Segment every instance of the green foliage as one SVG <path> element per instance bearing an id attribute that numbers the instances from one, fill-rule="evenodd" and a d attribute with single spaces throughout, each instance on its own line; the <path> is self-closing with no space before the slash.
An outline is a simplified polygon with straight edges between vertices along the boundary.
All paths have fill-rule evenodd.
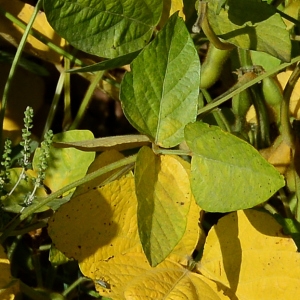
<path id="1" fill-rule="evenodd" d="M 196 200 L 200 207 L 207 211 L 214 212 L 226 212 L 253 207 L 267 200 L 285 184 L 283 178 L 274 167 L 267 162 L 253 147 L 246 142 L 228 133 L 222 131 L 219 127 L 211 126 L 201 122 L 197 122 L 192 124 L 187 125 L 185 131 L 186 142 L 192 151 L 191 172 L 191 187 Z M 231 181 L 234 175 L 234 182 Z M 215 186 L 214 190 L 211 186 Z"/>
<path id="2" fill-rule="evenodd" d="M 186 124 L 196 120 L 199 87 L 199 75 L 200 69 L 199 60 L 192 41 L 183 21 L 174 14 L 152 42 L 141 52 L 133 62 L 131 66 L 132 70 L 126 74 L 122 82 L 120 96 L 124 111 L 127 118 L 136 129 L 149 136 L 154 143 L 162 147 L 168 148 L 176 146 L 183 141 L 183 129 Z"/>
<path id="3" fill-rule="evenodd" d="M 253 256 L 256 268 L 269 271 L 260 275 L 270 281 L 263 286 L 283 299 L 292 299 L 290 294 L 274 285 L 269 272 L 272 265 L 278 271 L 280 258 L 296 267 L 290 277 L 296 282 L 289 282 L 293 291 L 299 284 L 298 254 L 293 240 L 282 235 L 278 222 L 299 246 L 300 197 L 299 160 L 299 135 L 291 123 L 290 104 L 292 92 L 300 75 L 300 67 L 294 65 L 300 58 L 294 55 L 300 47 L 290 39 L 299 31 L 299 23 L 294 14 L 287 19 L 294 24 L 286 27 L 286 4 L 277 8 L 265 1 L 249 0 L 196 2 L 198 17 L 193 28 L 196 34 L 190 34 L 190 24 L 195 22 L 195 14 L 184 21 L 180 16 L 194 8 L 194 1 L 182 3 L 173 1 L 128 0 L 114 1 L 83 0 L 72 2 L 60 0 L 46 0 L 44 4 L 44 11 L 49 22 L 56 32 L 75 48 L 92 63 L 86 67 L 78 58 L 72 58 L 81 69 L 62 70 L 55 97 L 58 101 L 64 80 L 65 108 L 62 127 L 65 131 L 54 134 L 48 130 L 57 104 L 54 100 L 44 128 L 46 133 L 40 148 L 32 150 L 33 109 L 28 107 L 25 112 L 22 140 L 19 144 L 20 167 L 13 165 L 11 143 L 6 141 L 3 149 L 0 185 L 2 190 L 1 215 L 6 211 L 13 215 L 11 222 L 0 220 L 2 231 L 0 242 L 7 247 L 6 238 L 11 235 L 18 236 L 47 226 L 52 242 L 49 259 L 53 265 L 48 268 L 54 274 L 57 266 L 71 264 L 70 258 L 77 259 L 83 276 L 67 287 L 59 297 L 66 297 L 74 287 L 90 278 L 101 296 L 116 299 L 141 299 L 146 296 L 150 299 L 197 299 L 204 297 L 211 299 L 260 298 L 264 290 L 254 285 L 247 289 L 247 281 L 256 282 L 254 266 L 249 263 Z M 107 84 L 111 84 L 110 92 L 117 94 L 126 118 L 140 135 L 119 136 L 96 139 L 90 130 L 66 130 L 75 127 L 83 118 L 93 91 L 99 80 L 102 88 Z M 70 107 L 70 73 L 81 73 L 92 82 L 82 106 L 74 120 Z M 274 156 L 275 148 L 264 149 L 278 137 L 286 144 L 288 156 L 283 162 Z M 278 85 L 272 76 L 289 66 L 293 66 L 294 70 L 285 89 Z M 222 213 L 219 225 L 209 224 L 208 213 Z M 255 210 L 245 210 L 259 206 L 276 214 L 277 222 L 270 216 Z M 118 83 L 115 74 L 106 70 L 127 66 Z M 199 264 L 185 257 L 189 255 L 194 258 L 197 253 L 204 253 Z M 73 56 L 50 44 L 52 48 L 68 58 Z M 290 272 L 286 267 L 280 275 L 286 279 Z M 273 255 L 268 255 L 268 246 L 277 248 Z M 251 233 L 253 245 L 249 245 L 246 231 Z M 72 63 L 65 58 L 64 66 L 69 69 Z M 268 236 L 266 250 L 263 246 L 264 235 Z M 28 296 L 37 291 L 24 288 Z M 65 279 L 60 279 L 59 286 L 66 286 Z M 204 225 L 209 233 L 206 240 L 203 229 Z M 101 76 L 89 73 L 102 70 Z M 254 118 L 249 117 L 253 103 Z M 38 285 L 42 287 L 42 279 L 38 279 Z M 96 159 L 96 151 L 102 153 Z M 107 151 L 112 149 L 124 152 Z"/>
<path id="4" fill-rule="evenodd" d="M 269 5 L 264 1 L 250 0 L 237 1 L 231 0 L 227 1 L 227 5 L 218 12 L 217 14 L 219 2 L 218 0 L 209 1 L 208 7 L 208 16 L 209 22 L 212 28 L 217 35 L 221 35 L 223 39 L 228 41 L 241 48 L 265 52 L 279 58 L 284 61 L 289 61 L 291 57 L 291 41 L 288 32 L 281 16 L 278 14 L 273 6 Z"/>
<path id="5" fill-rule="evenodd" d="M 151 38 L 154 28 L 158 23 L 161 15 L 162 7 L 162 2 L 159 0 L 116 1 L 106 0 L 99 2 L 98 0 L 86 1 L 86 0 L 74 3 L 69 3 L 62 0 L 52 0 L 44 2 L 44 8 L 49 22 L 56 30 L 60 34 L 70 42 L 75 47 L 89 53 L 108 58 L 112 58 L 139 50 L 145 46 Z"/>

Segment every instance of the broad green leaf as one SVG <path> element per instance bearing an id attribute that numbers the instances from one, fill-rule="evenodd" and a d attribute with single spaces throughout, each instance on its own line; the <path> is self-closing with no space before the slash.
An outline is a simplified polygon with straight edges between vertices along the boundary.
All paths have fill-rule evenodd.
<path id="1" fill-rule="evenodd" d="M 233 135 L 222 131 L 219 127 L 211 126 L 201 122 L 197 122 L 186 126 L 185 133 L 186 141 L 193 154 L 191 165 L 191 188 L 197 202 L 203 210 L 214 212 L 227 212 L 241 209 L 250 208 L 267 200 L 278 190 L 285 185 L 284 179 L 277 170 L 262 157 L 258 151 L 249 144 Z"/>
<path id="2" fill-rule="evenodd" d="M 300 255 L 297 251 L 297 247 L 292 239 L 282 233 L 282 228 L 270 214 L 255 210 L 246 210 L 231 213 L 220 219 L 218 223 L 209 232 L 201 261 L 197 266 L 197 270 L 201 272 L 204 276 L 216 282 L 226 294 L 232 295 L 231 299 L 242 299 L 249 300 L 258 299 L 271 300 L 275 299 L 294 300 L 296 295 L 299 295 L 300 275 Z"/>
<path id="3" fill-rule="evenodd" d="M 230 0 L 226 1 L 226 5 L 221 8 L 218 15 L 218 11 L 219 0 L 213 0 L 208 2 L 208 20 L 214 32 L 221 37 L 231 43 L 241 48 L 260 51 L 268 53 L 284 61 L 290 61 L 291 49 L 291 43 L 289 33 L 286 29 L 286 26 L 281 17 L 276 11 L 274 7 L 263 1 L 257 0 Z"/>
<path id="4" fill-rule="evenodd" d="M 178 145 L 183 139 L 183 129 L 186 124 L 196 119 L 200 77 L 200 69 L 199 58 L 189 33 L 182 19 L 178 18 L 177 14 L 174 14 L 168 21 L 164 28 L 158 33 L 156 37 L 148 46 L 144 48 L 131 65 L 131 72 L 126 73 L 121 85 L 120 97 L 126 117 L 135 128 L 140 132 L 149 136 L 157 145 L 168 148 Z"/>
<path id="5" fill-rule="evenodd" d="M 112 69 L 120 67 L 131 63 L 133 59 L 137 56 L 140 51 L 136 51 L 136 52 L 131 53 L 115 58 L 107 60 L 88 66 L 80 68 L 71 69 L 66 72 L 70 73 L 91 72 L 96 72 L 96 71 Z"/>
<path id="6" fill-rule="evenodd" d="M 156 156 L 151 149 L 147 147 L 143 147 L 138 154 L 135 171 L 135 182 L 138 205 L 137 213 L 139 234 L 143 249 L 151 266 L 155 266 L 166 258 L 182 238 L 186 228 L 188 214 L 192 197 L 189 179 L 187 172 L 181 163 L 175 158 L 169 155 L 163 156 Z"/>
<path id="7" fill-rule="evenodd" d="M 50 249 L 49 256 L 49 260 L 53 266 L 58 266 L 67 263 L 70 259 L 68 258 L 60 251 L 55 247 L 52 244 Z"/>
<path id="8" fill-rule="evenodd" d="M 111 297 L 113 299 L 143 299 L 156 300 L 160 299 L 171 300 L 177 299 L 190 300 L 197 300 L 201 299 L 210 300 L 230 299 L 219 292 L 217 286 L 214 282 L 207 279 L 203 276 L 192 272 L 185 268 L 181 265 L 171 260 L 167 259 L 154 268 L 150 267 L 145 257 L 142 253 L 127 253 L 124 255 L 118 255 L 112 257 L 106 261 L 95 261 L 97 268 L 94 272 L 88 273 L 95 282 L 95 285 L 100 295 Z M 105 288 L 96 282 L 100 280 L 105 283 L 109 288 Z"/>
<path id="9" fill-rule="evenodd" d="M 253 65 L 258 65 L 263 67 L 265 71 L 270 71 L 268 70 L 274 69 L 280 65 L 281 61 L 279 59 L 264 52 L 254 51 L 250 51 L 250 53 Z"/>
<path id="10" fill-rule="evenodd" d="M 94 159 L 96 153 L 89 153 L 70 148 L 66 149 L 59 149 L 52 146 L 51 144 L 49 162 L 48 167 L 46 171 L 46 177 L 44 181 L 45 185 L 49 187 L 51 190 L 53 192 L 61 188 L 70 183 L 80 179 L 85 175 L 89 166 Z M 83 140 L 92 139 L 93 135 L 90 131 L 86 130 L 74 130 L 56 134 L 53 138 L 53 142 L 56 143 L 71 142 Z M 37 170 L 39 161 L 40 149 L 36 149 L 33 160 L 33 166 L 34 170 Z"/>
<path id="11" fill-rule="evenodd" d="M 162 2 L 159 0 L 137 0 L 133 1 L 123 0 L 80 0 L 76 1 L 54 0 L 44 1 L 44 8 L 49 22 L 53 28 L 71 44 L 77 48 L 86 52 L 103 57 L 112 58 L 134 52 L 142 48 L 147 44 L 151 37 L 154 29 L 160 20 L 162 9 Z"/>
<path id="12" fill-rule="evenodd" d="M 55 147 L 62 148 L 68 148 L 73 147 L 80 150 L 85 151 L 104 151 L 110 149 L 114 149 L 120 151 L 148 145 L 150 141 L 148 137 L 144 135 L 125 135 L 121 136 L 114 136 L 87 140 L 70 142 L 60 141 L 58 142 L 54 141 L 53 144 Z"/>

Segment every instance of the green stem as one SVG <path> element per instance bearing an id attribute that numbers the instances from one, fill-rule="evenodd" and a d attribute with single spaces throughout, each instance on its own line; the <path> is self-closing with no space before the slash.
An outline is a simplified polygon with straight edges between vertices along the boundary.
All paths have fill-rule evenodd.
<path id="1" fill-rule="evenodd" d="M 288 63 L 284 63 L 279 66 L 260 75 L 255 78 L 249 79 L 251 78 L 245 78 L 244 80 L 240 81 L 230 89 L 223 94 L 218 97 L 204 107 L 200 109 L 199 108 L 198 114 L 201 115 L 206 113 L 210 111 L 225 102 L 230 99 L 234 96 L 238 94 L 242 91 L 246 89 L 259 82 L 265 78 L 278 72 L 290 66 L 299 61 L 300 61 L 300 56 L 298 56 L 294 58 Z"/>
<path id="2" fill-rule="evenodd" d="M 290 108 L 289 110 L 291 96 L 295 86 L 300 76 L 300 68 L 299 64 L 298 64 L 291 75 L 283 92 L 283 100 L 281 106 L 281 111 L 280 116 L 282 128 L 282 134 L 284 142 L 290 147 L 290 148 L 295 149 L 295 139 L 290 121 Z"/>
<path id="3" fill-rule="evenodd" d="M 220 109 L 217 110 L 212 112 L 213 116 L 215 119 L 219 127 L 225 131 L 231 132 L 231 129 L 229 124 L 227 120 L 224 115 Z M 201 91 L 207 102 L 207 103 L 211 103 L 212 101 L 212 100 L 209 93 L 208 93 L 206 89 L 201 89 Z"/>
<path id="4" fill-rule="evenodd" d="M 207 16 L 207 9 L 208 3 L 209 2 L 200 0 L 198 4 L 198 7 L 197 11 L 198 17 L 193 27 L 193 32 L 196 33 L 200 33 L 201 28 L 208 39 L 215 47 L 221 50 L 230 50 L 235 48 L 236 47 L 232 44 L 225 42 L 221 41 L 216 34 L 215 34 L 210 25 Z"/>
<path id="5" fill-rule="evenodd" d="M 288 200 L 285 193 L 283 188 L 282 188 L 278 191 L 279 193 L 280 199 L 283 204 L 284 209 L 285 213 L 285 216 L 289 218 L 293 218 L 293 215 L 290 209 L 289 201 Z"/>
<path id="6" fill-rule="evenodd" d="M 53 287 L 53 285 L 55 281 L 57 278 L 57 266 L 53 266 L 53 265 L 47 269 L 47 271 L 44 282 L 44 287 L 48 289 L 54 288 Z M 49 252 L 50 247 L 50 245 L 48 250 Z"/>
<path id="7" fill-rule="evenodd" d="M 241 66 L 244 67 L 253 65 L 249 50 L 244 49 L 240 48 L 238 48 L 238 52 L 240 63 Z"/>
<path id="8" fill-rule="evenodd" d="M 46 295 L 45 293 L 41 293 L 36 291 L 32 288 L 25 284 L 24 282 L 20 281 L 19 280 L 20 288 L 21 292 L 24 294 L 29 298 L 27 299 L 38 300 L 50 300 L 54 298 L 49 295 L 50 294 Z"/>
<path id="9" fill-rule="evenodd" d="M 74 61 L 77 65 L 82 66 L 86 66 L 83 62 L 61 48 L 55 44 L 50 40 L 44 36 L 42 35 L 37 31 L 35 29 L 31 28 L 29 31 L 30 34 L 40 41 L 46 45 L 51 49 L 57 53 Z M 23 22 L 18 19 L 14 16 L 0 7 L 0 14 L 1 14 L 9 20 L 24 30 L 25 30 L 27 25 Z"/>
<path id="10" fill-rule="evenodd" d="M 63 88 L 66 73 L 61 71 L 60 75 L 59 80 L 58 80 L 55 92 L 47 118 L 42 135 L 42 137 L 45 136 L 46 133 L 51 127 L 58 104 Z"/>
<path id="11" fill-rule="evenodd" d="M 23 235 L 28 233 L 28 232 L 32 231 L 45 227 L 47 227 L 47 223 L 43 221 L 40 221 L 40 222 L 32 224 L 32 225 L 26 227 L 19 230 L 13 231 L 11 232 L 9 236 L 19 236 L 17 235 L 23 236 Z"/>
<path id="12" fill-rule="evenodd" d="M 37 249 L 33 249 L 33 252 L 32 259 L 35 275 L 36 275 L 37 287 L 42 288 L 43 286 L 43 281 L 41 267 L 39 251 Z"/>
<path id="13" fill-rule="evenodd" d="M 276 11 L 279 15 L 280 14 L 281 17 L 289 21 L 298 26 L 300 26 L 300 21 L 295 19 L 295 18 L 292 17 L 282 11 L 278 9 L 276 9 Z"/>
<path id="14" fill-rule="evenodd" d="M 100 176 L 113 170 L 117 169 L 126 165 L 134 163 L 136 160 L 137 155 L 132 155 L 134 156 L 127 157 L 116 162 L 110 164 L 96 171 L 86 175 L 85 177 L 70 184 L 55 192 L 51 194 L 45 198 L 39 199 L 40 201 L 30 206 L 25 208 L 22 214 L 18 214 L 12 222 L 10 222 L 8 226 L 0 237 L 0 244 L 4 242 L 4 241 L 17 226 L 24 220 L 39 209 L 58 197 L 76 187 L 94 179 Z"/>
<path id="15" fill-rule="evenodd" d="M 160 148 L 154 149 L 153 147 L 153 152 L 156 154 L 170 155 L 187 156 L 192 156 L 192 155 L 191 151 L 187 150 L 180 150 L 164 149 Z"/>
<path id="16" fill-rule="evenodd" d="M 294 166 L 295 185 L 296 195 L 297 202 L 296 207 L 295 218 L 299 223 L 300 221 L 300 178 L 298 173 Z M 295 154 L 295 151 L 292 152 Z"/>
<path id="17" fill-rule="evenodd" d="M 32 15 L 27 25 L 18 47 L 11 66 L 7 81 L 4 88 L 2 100 L 0 104 L 1 109 L 0 112 L 0 141 L 4 140 L 3 139 L 3 126 L 4 118 L 11 86 L 12 79 L 14 75 L 23 50 L 25 46 L 28 35 L 36 17 L 42 5 L 42 0 L 38 0 Z"/>
<path id="18" fill-rule="evenodd" d="M 17 247 L 19 244 L 19 243 L 23 237 L 22 235 L 17 235 L 19 236 L 16 236 L 13 240 L 12 244 L 8 247 L 7 256 L 10 261 L 13 259 L 14 252 Z"/>
<path id="19" fill-rule="evenodd" d="M 49 251 L 51 248 L 51 244 L 46 244 L 48 245 L 42 245 L 39 247 L 39 251 Z"/>
<path id="20" fill-rule="evenodd" d="M 264 102 L 264 100 L 261 94 L 261 91 L 257 85 L 253 85 L 255 86 L 250 87 L 250 90 L 252 95 L 252 99 L 256 114 L 257 118 L 258 126 L 258 138 L 257 136 L 258 144 L 258 148 L 265 148 L 270 146 L 270 130 L 269 119 L 266 106 Z"/>
<path id="21" fill-rule="evenodd" d="M 71 88 L 70 82 L 70 78 L 71 74 L 67 72 L 66 72 L 65 76 L 64 85 L 64 115 L 63 124 L 62 126 L 64 131 L 68 127 L 72 120 L 71 107 L 71 103 L 70 86 Z M 69 59 L 65 58 L 64 61 L 64 66 L 65 70 L 69 70 L 71 67 L 71 62 Z"/>
<path id="22" fill-rule="evenodd" d="M 267 202 L 264 206 L 264 208 L 272 214 L 274 215 L 275 214 L 279 214 L 277 210 L 271 205 L 268 203 Z"/>
<path id="23" fill-rule="evenodd" d="M 80 277 L 75 281 L 66 289 L 64 291 L 62 294 L 65 298 L 67 295 L 67 294 L 71 292 L 74 288 L 83 282 L 88 281 L 89 281 L 91 280 L 85 277 Z"/>
<path id="24" fill-rule="evenodd" d="M 92 98 L 94 92 L 99 82 L 102 78 L 104 74 L 104 71 L 101 71 L 97 72 L 85 95 L 80 107 L 75 118 L 75 119 L 69 128 L 69 130 L 72 130 L 78 128 L 79 125 L 82 120 L 83 119 L 89 104 Z"/>

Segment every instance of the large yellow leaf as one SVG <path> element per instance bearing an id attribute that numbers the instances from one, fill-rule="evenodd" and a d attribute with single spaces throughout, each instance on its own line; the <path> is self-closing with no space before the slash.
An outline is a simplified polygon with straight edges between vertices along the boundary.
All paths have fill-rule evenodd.
<path id="1" fill-rule="evenodd" d="M 36 55 L 40 58 L 53 63 L 59 63 L 61 59 L 60 55 L 49 48 L 49 47 L 30 35 L 28 39 L 24 50 L 31 54 Z M 27 24 L 30 19 L 34 9 L 34 7 L 30 5 L 17 0 L 0 0 L 1 9 L 2 8 L 19 19 Z M 64 46 L 64 40 L 58 36 L 49 24 L 44 13 L 43 12 L 39 12 L 33 25 L 33 28 L 41 34 L 51 40 L 55 45 L 60 46 Z M 10 42 L 16 46 L 18 46 L 19 43 L 23 34 L 24 30 L 1 16 L 0 21 L 0 35 Z"/>
<path id="2" fill-rule="evenodd" d="M 15 299 L 16 294 L 19 292 L 19 281 L 15 279 L 11 276 L 10 269 L 10 263 L 5 253 L 4 249 L 1 244 L 0 247 L 0 299 L 7 300 L 11 300 Z"/>
<path id="3" fill-rule="evenodd" d="M 138 209 L 137 214 L 139 235 L 143 246 L 143 249 L 151 265 L 155 266 L 167 257 L 182 238 L 185 232 L 189 212 L 192 199 L 192 195 L 188 173 L 179 160 L 169 155 L 155 155 L 149 147 L 142 147 L 139 152 L 136 163 L 135 172 L 135 179 L 136 193 L 138 201 Z"/>
<path id="4" fill-rule="evenodd" d="M 67 256 L 81 261 L 95 254 L 98 260 L 105 260 L 119 253 L 124 253 L 139 244 L 136 220 L 136 199 L 134 187 L 134 179 L 125 177 L 119 180 L 112 182 L 101 188 L 80 195 L 72 199 L 61 207 L 49 221 L 49 225 L 48 232 L 52 239 L 55 246 Z"/>
<path id="5" fill-rule="evenodd" d="M 272 216 L 264 212 L 253 210 L 246 210 L 231 213 L 220 219 L 217 225 L 209 232 L 204 250 L 203 257 L 198 267 L 198 269 L 202 274 L 218 283 L 229 294 L 234 293 L 235 297 L 231 299 L 248 300 L 258 299 L 271 300 L 278 299 L 291 300 L 295 299 L 296 295 L 300 295 L 300 254 L 296 252 L 297 248 L 293 240 L 282 233 L 282 229 Z"/>
<path id="6" fill-rule="evenodd" d="M 183 267 L 177 263 L 168 259 L 152 269 L 149 265 L 145 256 L 141 253 L 127 253 L 127 254 L 113 257 L 107 261 L 98 262 L 97 265 L 98 266 L 93 275 L 96 280 L 96 288 L 101 295 L 108 296 L 115 300 L 124 299 L 136 300 L 151 299 L 155 300 L 159 299 L 172 300 L 182 299 L 191 300 L 206 299 L 204 300 L 230 299 L 222 295 L 222 292 L 218 292 L 215 284 L 198 274 L 194 273 Z"/>
<path id="7" fill-rule="evenodd" d="M 113 299 L 136 299 L 131 296 L 127 298 L 122 297 L 124 292 L 135 293 L 136 289 L 134 285 L 130 285 L 132 281 L 138 280 L 145 272 L 145 267 L 151 273 L 153 269 L 148 263 L 141 246 L 138 235 L 137 226 L 137 200 L 135 194 L 134 179 L 128 176 L 107 184 L 101 188 L 83 194 L 74 198 L 68 203 L 62 206 L 49 221 L 49 233 L 56 247 L 68 256 L 78 259 L 81 271 L 84 275 L 93 279 L 102 295 L 113 296 Z M 184 235 L 167 260 L 174 266 L 169 268 L 174 281 L 180 275 L 194 278 L 189 285 L 195 285 L 199 277 L 196 273 L 190 276 L 186 269 L 176 262 L 185 263 L 187 255 L 191 255 L 196 246 L 199 234 L 198 222 L 200 209 L 192 199 L 188 216 L 188 221 Z M 196 292 L 192 290 L 185 299 L 189 299 L 189 295 L 196 297 Z M 206 284 L 201 281 L 202 285 L 211 290 Z M 161 276 L 161 270 L 158 274 L 158 281 Z M 211 284 L 214 288 L 214 283 L 209 281 L 208 285 Z M 182 162 L 186 168 L 190 165 Z M 131 290 L 127 290 L 127 286 L 131 286 Z M 153 300 L 160 299 L 153 296 Z M 166 275 L 169 270 L 165 269 Z M 178 270 L 174 273 L 174 268 Z"/>

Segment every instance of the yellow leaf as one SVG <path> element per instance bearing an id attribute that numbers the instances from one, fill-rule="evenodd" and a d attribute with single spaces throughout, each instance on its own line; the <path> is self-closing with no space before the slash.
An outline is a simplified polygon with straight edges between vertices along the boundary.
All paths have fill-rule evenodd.
<path id="1" fill-rule="evenodd" d="M 199 237 L 203 236 L 204 234 L 203 230 L 199 227 L 198 223 L 200 214 L 200 207 L 196 203 L 193 196 L 191 203 L 189 212 L 187 216 L 187 223 L 185 232 L 182 238 L 172 251 L 168 257 L 168 258 L 181 264 L 187 265 L 187 261 L 192 254 L 196 247 L 198 243 Z"/>
<path id="2" fill-rule="evenodd" d="M 136 211 L 136 199 L 134 185 L 134 179 L 129 177 L 125 177 L 110 183 L 101 188 L 80 195 L 72 199 L 67 203 L 61 206 L 49 221 L 49 226 L 48 231 L 53 241 L 54 245 L 68 257 L 72 257 L 80 261 L 94 255 L 100 260 L 105 260 L 119 253 L 123 253 L 139 245 L 139 240 L 137 232 Z"/>
<path id="3" fill-rule="evenodd" d="M 202 228 L 198 225 L 201 209 L 196 203 L 194 197 L 191 192 L 191 202 L 189 210 L 187 217 L 187 222 L 185 232 L 182 238 L 172 251 L 168 257 L 168 258 L 181 264 L 187 265 L 187 260 L 192 254 L 199 242 L 199 238 L 201 238 L 203 243 L 203 238 L 205 234 Z M 190 177 L 191 167 L 190 163 L 189 163 L 178 156 L 170 156 L 179 162 L 184 168 Z"/>
<path id="4" fill-rule="evenodd" d="M 270 163 L 282 174 L 285 175 L 290 165 L 292 157 L 292 152 L 290 147 L 282 140 L 282 136 L 279 136 L 275 141 L 269 148 L 263 149 L 260 152 L 268 161 Z"/>
<path id="5" fill-rule="evenodd" d="M 300 294 L 300 254 L 296 252 L 297 248 L 293 240 L 282 234 L 282 228 L 275 220 L 272 216 L 264 212 L 253 210 L 247 210 L 231 213 L 220 219 L 217 225 L 212 228 L 208 235 L 202 259 L 197 269 L 205 276 L 213 280 L 226 290 L 227 293 L 236 295 L 231 299 L 250 300 L 257 299 L 272 300 L 277 299 L 294 300 L 295 296 Z"/>
<path id="6" fill-rule="evenodd" d="M 4 249 L 2 245 L 0 245 L 0 299 L 6 300 L 10 300 L 15 299 L 16 294 L 19 292 L 19 281 L 15 279 L 11 276 L 10 269 L 10 263 L 5 253 Z"/>
<path id="7" fill-rule="evenodd" d="M 300 108 L 299 104 L 300 96 L 300 80 L 298 80 L 292 93 L 290 100 L 290 110 L 291 114 L 294 118 L 299 119 L 300 117 Z M 280 73 L 277 76 L 279 82 L 282 88 L 284 89 L 293 71 L 289 70 L 288 71 Z"/>
<path id="8" fill-rule="evenodd" d="M 84 275 L 91 278 L 95 281 L 96 287 L 102 295 L 113 296 L 113 300 L 124 299 L 123 292 L 132 280 L 137 280 L 144 275 L 145 269 L 152 270 L 143 254 L 137 231 L 137 200 L 135 194 L 134 179 L 130 177 L 124 177 L 100 188 L 81 195 L 74 198 L 69 202 L 61 207 L 49 221 L 48 231 L 56 247 L 68 256 L 79 260 L 80 269 Z M 183 237 L 170 255 L 169 263 L 180 269 L 175 274 L 174 281 L 180 274 L 184 277 L 190 273 L 175 261 L 184 261 L 186 255 L 191 255 L 196 245 L 199 234 L 198 222 L 200 210 L 193 199 L 190 206 L 187 225 Z M 197 276 L 189 283 L 193 286 L 199 275 L 194 274 L 186 276 Z M 136 292 L 133 285 L 130 293 Z M 191 296 L 196 295 L 192 289 Z M 160 299 L 153 296 L 153 300 Z M 132 261 L 136 256 L 138 260 Z M 210 281 L 209 284 L 215 285 Z M 212 289 L 207 287 L 209 291 Z"/>
<path id="9" fill-rule="evenodd" d="M 24 50 L 28 53 L 38 56 L 40 58 L 53 63 L 56 64 L 60 63 L 61 58 L 60 55 L 52 50 L 46 45 L 30 35 L 28 39 Z M 27 24 L 30 19 L 34 9 L 34 7 L 30 5 L 17 0 L 11 1 L 4 0 L 0 0 L 1 8 L 5 10 L 11 14 Z M 49 24 L 44 13 L 43 12 L 39 12 L 33 25 L 33 28 L 41 34 L 49 39 L 56 45 L 62 47 L 64 44 L 64 40 L 58 36 Z M 17 47 L 20 42 L 21 38 L 24 32 L 25 31 L 7 19 L 2 17 L 0 20 L 0 35 Z"/>
<path id="10" fill-rule="evenodd" d="M 192 199 L 189 177 L 186 170 L 180 162 L 172 156 L 168 155 L 155 155 L 153 151 L 148 147 L 143 147 L 138 154 L 135 170 L 135 183 L 138 202 L 138 227 L 140 239 L 142 243 L 144 251 L 151 265 L 155 266 L 167 257 L 182 238 L 185 232 L 189 212 Z"/>
<path id="11" fill-rule="evenodd" d="M 300 18 L 300 1 L 294 0 L 292 1 L 287 1 L 283 10 L 284 13 L 290 16 L 296 20 L 299 20 Z M 287 27 L 286 30 L 291 30 L 295 25 L 296 24 L 290 21 L 285 18 L 283 18 L 283 20 L 285 23 Z"/>
<path id="12" fill-rule="evenodd" d="M 87 174 L 91 173 L 109 164 L 117 161 L 125 157 L 124 156 L 124 155 L 119 152 L 115 150 L 110 150 L 108 151 L 103 152 L 99 155 L 98 155 L 91 165 L 89 167 Z M 104 174 L 78 187 L 75 192 L 73 196 L 73 197 L 80 194 L 87 192 L 95 187 L 99 186 L 102 183 L 107 179 L 113 174 L 117 172 L 119 170 L 114 170 L 112 171 Z"/>
<path id="13" fill-rule="evenodd" d="M 200 275 L 192 272 L 177 263 L 168 259 L 152 269 L 149 265 L 145 257 L 142 253 L 127 253 L 124 255 L 115 256 L 107 261 L 97 262 L 98 267 L 94 274 L 96 288 L 101 295 L 110 297 L 115 300 L 124 299 L 128 299 L 132 300 L 137 299 L 143 300 L 144 299 L 155 300 L 159 299 L 172 300 L 180 299 L 193 300 L 203 299 L 207 300 L 228 299 L 222 295 L 222 293 L 217 291 L 216 285 L 212 282 L 207 283 L 207 279 Z M 102 287 L 104 282 L 107 288 Z"/>

